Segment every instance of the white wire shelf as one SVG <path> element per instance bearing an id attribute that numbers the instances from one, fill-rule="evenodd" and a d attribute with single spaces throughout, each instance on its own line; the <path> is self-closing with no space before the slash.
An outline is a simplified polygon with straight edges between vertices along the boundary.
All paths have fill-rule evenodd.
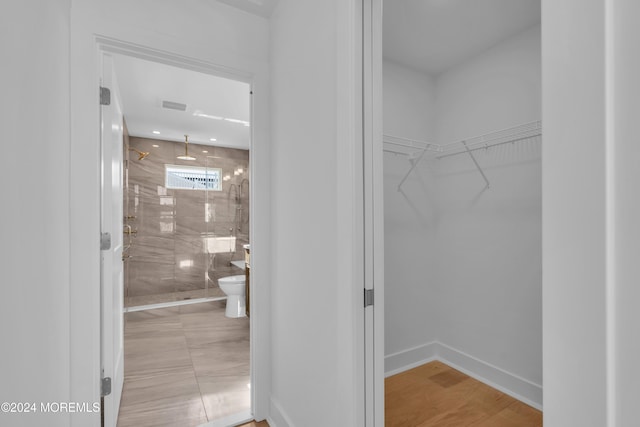
<path id="1" fill-rule="evenodd" d="M 408 156 L 411 166 L 398 185 L 398 191 L 402 191 L 402 186 L 408 177 L 418 164 L 424 157 L 439 159 L 465 154 L 469 156 L 485 182 L 486 188 L 490 188 L 490 182 L 476 158 L 474 152 L 480 150 L 486 150 L 490 148 L 506 144 L 513 144 L 533 139 L 542 135 L 542 121 L 534 121 L 481 135 L 467 138 L 451 143 L 440 145 L 417 140 L 388 135 L 383 135 L 384 151 L 400 155 Z M 429 155 L 425 156 L 428 151 Z"/>
<path id="2" fill-rule="evenodd" d="M 427 151 L 441 152 L 441 146 L 435 144 L 417 140 L 384 134 L 383 137 L 383 141 L 386 146 L 384 147 L 384 151 L 396 154 L 405 155 L 409 156 L 411 158 L 415 158 Z"/>
<path id="3" fill-rule="evenodd" d="M 535 121 L 477 136 L 468 138 L 452 143 L 447 144 L 440 146 L 442 149 L 442 154 L 434 156 L 439 159 L 452 156 L 489 148 L 505 144 L 511 144 L 527 140 L 542 135 L 542 125 L 541 121 Z"/>

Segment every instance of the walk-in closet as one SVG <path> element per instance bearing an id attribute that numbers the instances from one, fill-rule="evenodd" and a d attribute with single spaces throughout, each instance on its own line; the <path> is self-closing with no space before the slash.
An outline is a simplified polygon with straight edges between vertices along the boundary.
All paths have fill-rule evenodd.
<path id="1" fill-rule="evenodd" d="M 407 0 L 383 2 L 383 95 L 385 239 L 385 332 L 386 418 L 387 426 L 488 425 L 541 426 L 542 392 L 542 204 L 541 155 L 544 125 L 541 121 L 541 33 L 539 0 Z"/>

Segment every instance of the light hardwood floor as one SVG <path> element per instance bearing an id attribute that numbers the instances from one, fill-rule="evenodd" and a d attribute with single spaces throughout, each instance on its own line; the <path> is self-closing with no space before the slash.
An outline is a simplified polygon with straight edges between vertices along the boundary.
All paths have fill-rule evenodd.
<path id="1" fill-rule="evenodd" d="M 125 329 L 125 381 L 117 427 L 152 427 L 169 426 L 184 427 L 195 426 L 239 412 L 250 409 L 249 368 L 249 322 L 247 318 L 232 319 L 224 317 L 225 301 L 217 301 L 167 308 L 127 313 Z"/>
<path id="2" fill-rule="evenodd" d="M 245 424 L 237 427 L 269 427 L 269 424 L 266 422 L 268 421 L 255 422 L 257 421 L 253 421 L 246 424 Z"/>
<path id="3" fill-rule="evenodd" d="M 385 380 L 385 427 L 454 427 L 462 426 L 485 427 L 535 427 L 542 426 L 542 413 L 535 409 L 444 364 L 436 361 L 418 367 L 390 377 Z"/>

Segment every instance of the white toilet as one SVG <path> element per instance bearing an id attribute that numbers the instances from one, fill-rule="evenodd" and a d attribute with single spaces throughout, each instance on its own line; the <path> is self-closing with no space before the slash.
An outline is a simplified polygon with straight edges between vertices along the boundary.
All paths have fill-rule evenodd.
<path id="1" fill-rule="evenodd" d="M 226 309 L 225 313 L 226 317 L 235 318 L 244 317 L 246 316 L 245 293 L 245 275 L 235 275 L 218 279 L 219 286 L 227 296 Z"/>

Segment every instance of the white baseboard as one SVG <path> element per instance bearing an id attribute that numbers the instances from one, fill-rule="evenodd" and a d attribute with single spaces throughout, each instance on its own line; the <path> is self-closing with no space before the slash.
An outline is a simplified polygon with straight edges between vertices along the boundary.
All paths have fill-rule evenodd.
<path id="1" fill-rule="evenodd" d="M 438 342 L 438 359 L 444 363 L 468 375 L 525 403 L 537 409 L 542 410 L 542 386 L 534 383 L 521 377 L 444 344 Z"/>
<path id="2" fill-rule="evenodd" d="M 270 427 L 294 427 L 293 423 L 290 421 L 289 417 L 285 414 L 280 405 L 274 397 L 271 397 L 270 413 L 268 417 L 267 416 L 267 421 Z"/>
<path id="3" fill-rule="evenodd" d="M 389 355 L 385 357 L 385 377 L 396 374 L 435 360 L 440 361 L 512 397 L 542 411 L 542 386 L 460 351 L 440 342 L 431 342 L 426 344 Z"/>
<path id="4" fill-rule="evenodd" d="M 437 347 L 438 343 L 434 341 L 385 356 L 385 377 L 397 374 L 435 360 Z"/>

